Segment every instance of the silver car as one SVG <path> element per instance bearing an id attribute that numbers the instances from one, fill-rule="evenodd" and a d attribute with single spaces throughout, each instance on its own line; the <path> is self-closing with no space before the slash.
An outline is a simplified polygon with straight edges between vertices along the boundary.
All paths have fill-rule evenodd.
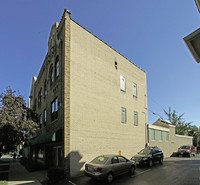
<path id="1" fill-rule="evenodd" d="M 132 175 L 134 174 L 136 166 L 135 163 L 135 161 L 129 160 L 123 156 L 119 155 L 101 155 L 92 160 L 91 162 L 86 164 L 85 167 L 85 175 L 98 180 L 102 180 L 106 179 L 108 183 L 109 182 L 112 182 L 115 176 L 121 175 L 128 172 Z"/>

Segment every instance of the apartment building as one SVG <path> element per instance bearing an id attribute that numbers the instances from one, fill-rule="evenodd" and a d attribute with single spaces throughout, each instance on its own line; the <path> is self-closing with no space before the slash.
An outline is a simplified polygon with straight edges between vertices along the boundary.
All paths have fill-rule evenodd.
<path id="1" fill-rule="evenodd" d="M 84 168 L 84 164 L 99 155 L 112 153 L 116 154 L 120 153 L 129 158 L 143 148 L 147 142 L 147 122 L 148 118 L 147 109 L 147 94 L 146 73 L 141 69 L 103 41 L 91 33 L 72 19 L 69 11 L 65 9 L 61 21 L 52 25 L 48 43 L 48 52 L 42 66 L 38 76 L 34 76 L 32 84 L 29 105 L 39 116 L 38 124 L 40 125 L 40 132 L 36 138 L 32 139 L 31 144 L 31 157 L 42 163 L 47 167 L 55 166 L 64 168 L 66 173 L 72 177 L 79 175 Z"/>

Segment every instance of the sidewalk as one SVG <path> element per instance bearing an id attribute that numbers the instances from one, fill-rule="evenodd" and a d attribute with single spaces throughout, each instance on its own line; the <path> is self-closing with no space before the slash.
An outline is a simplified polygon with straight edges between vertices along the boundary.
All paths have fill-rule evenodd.
<path id="1" fill-rule="evenodd" d="M 41 176 L 43 175 L 44 178 L 44 173 L 42 174 L 39 173 L 41 172 L 35 173 L 35 175 L 34 177 L 34 173 L 31 173 L 26 170 L 24 166 L 22 166 L 18 160 L 15 161 L 10 157 L 3 156 L 1 160 L 3 161 L 7 161 L 9 162 L 8 179 L 8 185 L 22 185 L 20 184 L 27 185 L 40 185 L 42 184 L 38 181 L 43 179 L 42 178 Z"/>

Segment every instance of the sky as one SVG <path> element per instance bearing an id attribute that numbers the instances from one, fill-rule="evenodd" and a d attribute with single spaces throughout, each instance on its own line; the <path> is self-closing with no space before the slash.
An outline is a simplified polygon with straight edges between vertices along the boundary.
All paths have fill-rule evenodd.
<path id="1" fill-rule="evenodd" d="M 52 24 L 61 20 L 64 10 L 67 9 L 71 12 L 71 18 L 115 49 L 145 71 L 147 75 L 148 120 L 150 124 L 154 123 L 159 118 L 167 119 L 163 110 L 171 109 L 176 111 L 178 115 L 184 114 L 183 118 L 188 122 L 192 122 L 193 125 L 200 126 L 200 65 L 195 61 L 183 40 L 183 38 L 200 27 L 200 15 L 196 6 L 195 1 L 181 0 L 170 0 L 166 1 L 154 0 L 132 1 L 134 0 L 103 0 L 99 1 L 91 0 L 43 0 L 39 1 L 33 0 L 8 0 L 1 1 L 0 10 L 0 92 L 4 92 L 8 86 L 14 90 L 18 91 L 22 94 L 27 102 L 30 92 L 32 76 L 38 74 L 48 50 L 48 40 Z"/>

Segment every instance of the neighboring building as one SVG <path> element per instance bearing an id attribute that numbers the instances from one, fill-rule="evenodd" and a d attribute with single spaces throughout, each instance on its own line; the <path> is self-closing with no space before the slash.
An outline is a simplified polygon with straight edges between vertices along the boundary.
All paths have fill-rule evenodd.
<path id="1" fill-rule="evenodd" d="M 190 34 L 184 38 L 184 40 L 186 44 L 190 51 L 197 63 L 200 63 L 200 28 Z"/>
<path id="2" fill-rule="evenodd" d="M 149 141 L 149 145 L 152 146 L 156 146 L 160 148 L 163 152 L 165 157 L 167 157 L 171 156 L 173 152 L 177 152 L 177 150 L 180 146 L 185 145 L 192 145 L 193 141 L 193 137 L 190 136 L 180 135 L 175 134 L 175 126 L 170 124 L 170 122 L 158 119 L 153 125 L 148 125 Z"/>
<path id="3" fill-rule="evenodd" d="M 66 173 L 72 177 L 79 175 L 84 166 L 84 163 L 89 161 L 98 155 L 113 153 L 117 154 L 119 151 L 128 158 L 132 157 L 136 153 L 147 144 L 147 138 L 146 127 L 148 118 L 147 111 L 147 94 L 146 73 L 114 49 L 71 19 L 70 12 L 65 10 L 61 21 L 52 26 L 48 44 L 48 52 L 38 76 L 33 78 L 29 103 L 31 108 L 39 115 L 39 124 L 41 129 L 38 137 L 32 140 L 31 156 L 48 167 L 53 166 L 64 168 Z"/>
<path id="4" fill-rule="evenodd" d="M 187 46 L 197 63 L 200 63 L 200 28 L 196 30 L 184 38 L 183 38 Z M 199 12 L 200 12 L 200 0 L 195 0 L 195 2 Z"/>
<path id="5" fill-rule="evenodd" d="M 200 14 L 200 0 L 195 0 L 195 2 L 199 12 Z"/>

